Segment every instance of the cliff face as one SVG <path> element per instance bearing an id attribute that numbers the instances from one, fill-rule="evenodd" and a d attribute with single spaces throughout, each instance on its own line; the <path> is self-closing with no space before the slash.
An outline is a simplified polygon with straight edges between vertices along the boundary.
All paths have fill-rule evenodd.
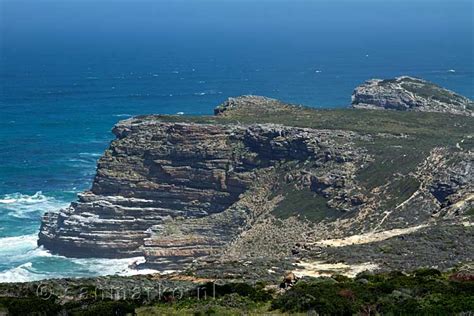
<path id="1" fill-rule="evenodd" d="M 113 130 L 117 138 L 99 161 L 97 172 L 91 191 L 79 195 L 79 200 L 59 213 L 46 213 L 40 233 L 39 244 L 64 255 L 112 257 L 140 255 L 148 233 L 160 234 L 160 240 L 146 241 L 149 256 L 192 257 L 211 253 L 214 246 L 222 244 L 232 236 L 233 228 L 227 228 L 224 224 L 213 225 L 211 214 L 221 213 L 235 203 L 256 179 L 256 171 L 274 166 L 279 161 L 304 161 L 309 160 L 340 163 L 353 159 L 354 153 L 346 143 L 353 137 L 352 133 L 342 132 L 336 135 L 330 131 L 286 127 L 265 124 L 248 126 L 207 124 L 168 123 L 144 119 L 129 119 L 118 124 Z M 199 231 L 192 234 L 185 228 L 181 238 L 165 239 L 169 227 L 159 228 L 173 219 L 208 217 L 199 226 Z M 240 220 L 236 219 L 227 225 L 239 227 Z"/>
<path id="2" fill-rule="evenodd" d="M 427 227 L 437 232 L 449 221 L 450 228 L 469 221 L 474 205 L 472 119 L 468 116 L 456 117 L 430 113 L 403 113 L 349 110 L 321 111 L 291 105 L 269 98 L 245 96 L 230 99 L 216 109 L 215 116 L 190 117 L 149 115 L 118 122 L 113 131 L 116 137 L 99 161 L 96 175 L 91 190 L 83 193 L 65 210 L 45 213 L 39 236 L 39 244 L 56 253 L 76 257 L 116 257 L 145 256 L 147 266 L 163 269 L 180 269 L 198 259 L 223 263 L 232 260 L 276 259 L 335 260 L 321 245 L 341 242 L 332 239 L 369 240 L 365 245 L 403 234 L 413 239 L 418 230 Z M 462 254 L 447 261 L 446 266 L 473 256 L 460 249 Z M 419 254 L 410 264 L 423 262 L 427 254 Z M 403 261 L 401 255 L 392 260 L 398 264 Z M 462 229 L 469 234 L 470 226 Z M 360 247 L 366 251 L 374 248 Z M 378 258 L 367 252 L 368 257 Z"/>
<path id="3" fill-rule="evenodd" d="M 250 160 L 248 165 L 241 164 L 235 159 L 236 147 L 228 146 L 235 133 L 240 134 L 244 131 L 238 128 L 226 128 L 222 126 L 142 122 L 138 120 L 128 120 L 117 125 L 114 130 L 117 138 L 99 161 L 97 172 L 91 191 L 79 196 L 79 201 L 57 215 L 47 214 L 40 235 L 40 243 L 60 253 L 69 255 L 110 257 L 140 255 L 146 232 L 152 226 L 158 224 L 171 217 L 199 217 L 221 212 L 234 202 L 252 180 L 251 170 L 256 167 Z"/>
<path id="4" fill-rule="evenodd" d="M 410 111 L 438 112 L 474 116 L 474 102 L 453 92 L 421 79 L 405 76 L 392 79 L 383 80 L 379 79 L 372 79 L 357 87 L 354 91 L 352 97 L 352 107 L 356 108 L 377 109 L 386 109 Z"/>

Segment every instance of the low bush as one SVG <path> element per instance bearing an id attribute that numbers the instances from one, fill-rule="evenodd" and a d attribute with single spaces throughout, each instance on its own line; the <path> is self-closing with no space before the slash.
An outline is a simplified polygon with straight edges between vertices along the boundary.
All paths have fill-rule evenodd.
<path id="1" fill-rule="evenodd" d="M 275 298 L 272 302 L 272 308 L 288 312 L 301 312 L 312 311 L 324 315 L 329 314 L 348 315 L 359 314 L 374 315 L 378 313 L 385 314 L 402 315 L 407 314 L 440 315 L 463 313 L 472 313 L 474 309 L 474 282 L 466 278 L 459 279 L 450 278 L 435 269 L 419 269 L 409 275 L 399 272 L 393 272 L 385 274 L 368 274 L 360 275 L 354 279 L 337 278 L 337 282 L 329 282 L 311 281 L 298 284 L 282 295 Z"/>

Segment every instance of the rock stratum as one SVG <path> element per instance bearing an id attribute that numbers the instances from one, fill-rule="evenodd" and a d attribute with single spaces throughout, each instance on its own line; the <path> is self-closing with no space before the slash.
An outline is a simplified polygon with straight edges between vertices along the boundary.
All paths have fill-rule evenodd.
<path id="1" fill-rule="evenodd" d="M 166 270 L 193 268 L 208 276 L 218 270 L 229 275 L 242 273 L 242 264 L 235 272 L 235 262 L 258 262 L 264 274 L 275 269 L 275 265 L 299 262 L 298 273 L 312 275 L 335 264 L 349 274 L 358 267 L 385 269 L 431 266 L 447 268 L 459 263 L 473 261 L 474 246 L 472 222 L 474 198 L 473 145 L 473 117 L 438 113 L 424 113 L 424 106 L 416 107 L 419 112 L 373 111 L 355 109 L 317 110 L 288 104 L 265 97 L 243 96 L 230 99 L 216 108 L 214 116 L 170 116 L 154 115 L 140 116 L 119 122 L 112 130 L 116 137 L 99 161 L 91 190 L 82 193 L 68 208 L 44 214 L 38 243 L 55 253 L 75 257 L 124 257 L 145 256 L 144 267 Z M 379 100 L 382 96 L 366 93 L 365 100 Z M 440 260 L 433 260 L 432 251 L 438 252 Z M 454 104 L 451 113 L 460 114 Z"/>
<path id="2" fill-rule="evenodd" d="M 378 109 L 386 109 L 410 111 L 438 112 L 474 116 L 474 102 L 469 99 L 449 90 L 445 89 L 430 82 L 417 78 L 406 76 L 402 76 L 394 79 L 374 79 L 367 81 L 355 89 L 352 96 L 352 106 L 355 108 Z"/>

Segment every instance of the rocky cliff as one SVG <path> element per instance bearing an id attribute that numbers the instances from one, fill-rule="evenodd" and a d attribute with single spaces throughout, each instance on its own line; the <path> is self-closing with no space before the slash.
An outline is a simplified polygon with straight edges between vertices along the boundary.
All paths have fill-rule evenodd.
<path id="1" fill-rule="evenodd" d="M 438 112 L 474 116 L 474 101 L 424 80 L 407 76 L 403 76 L 393 79 L 388 79 L 384 80 L 378 79 L 372 79 L 357 87 L 354 91 L 352 97 L 352 106 L 355 108 L 378 109 L 388 109 L 410 111 Z"/>
<path id="2" fill-rule="evenodd" d="M 154 243 L 146 242 L 147 253 L 157 257 L 188 257 L 210 254 L 215 246 L 221 244 L 232 234 L 232 226 L 239 226 L 239 220 L 232 221 L 225 227 L 213 226 L 211 214 L 221 213 L 237 202 L 239 198 L 256 180 L 258 170 L 271 168 L 281 161 L 316 161 L 339 164 L 355 159 L 355 154 L 348 143 L 354 135 L 349 132 L 334 133 L 330 131 L 287 127 L 268 124 L 242 126 L 160 122 L 151 117 L 126 120 L 119 123 L 113 130 L 117 138 L 99 161 L 97 173 L 90 191 L 79 195 L 79 200 L 66 209 L 58 213 L 49 213 L 45 215 L 40 237 L 40 244 L 66 255 L 111 257 L 140 255 L 148 232 L 161 237 Z M 207 217 L 197 227 L 200 231 L 192 234 L 188 231 L 175 239 L 165 238 L 170 227 L 161 228 L 174 219 L 185 219 Z"/>
<path id="3" fill-rule="evenodd" d="M 339 110 L 317 110 L 287 104 L 265 97 L 245 96 L 230 99 L 216 109 L 214 116 L 141 116 L 119 122 L 113 130 L 116 137 L 98 163 L 97 172 L 91 190 L 83 193 L 67 209 L 45 213 L 39 236 L 39 244 L 56 253 L 77 257 L 115 257 L 146 256 L 146 266 L 167 270 L 193 265 L 197 258 L 206 268 L 206 262 L 222 268 L 229 262 L 244 260 L 283 261 L 320 260 L 333 261 L 338 254 L 345 258 L 347 252 L 327 252 L 321 245 L 346 245 L 347 239 L 371 256 L 372 245 L 403 236 L 408 240 L 414 239 L 421 228 L 439 231 L 444 227 L 463 227 L 463 234 L 469 236 L 474 201 L 473 176 L 473 119 L 469 116 L 452 116 L 435 113 L 407 113 L 387 111 Z M 460 249 L 456 256 L 447 255 L 447 266 L 474 259 L 469 249 Z M 426 253 L 412 259 L 418 264 L 428 263 Z M 391 262 L 398 268 L 403 254 L 395 255 Z M 361 264 L 356 257 L 346 262 Z"/>

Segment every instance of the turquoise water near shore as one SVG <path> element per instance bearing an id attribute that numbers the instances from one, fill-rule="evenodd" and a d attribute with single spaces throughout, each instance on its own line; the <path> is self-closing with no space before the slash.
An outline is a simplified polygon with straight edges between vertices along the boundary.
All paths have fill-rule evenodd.
<path id="1" fill-rule="evenodd" d="M 64 258 L 35 247 L 42 213 L 48 210 L 57 210 L 75 199 L 77 193 L 88 188 L 94 176 L 96 162 L 114 136 L 109 132 L 117 121 L 137 114 L 156 113 L 206 114 L 229 96 L 257 94 L 315 107 L 344 107 L 349 104 L 352 89 L 365 80 L 374 77 L 387 78 L 405 74 L 425 78 L 474 99 L 473 21 L 471 1 L 346 1 L 342 0 L 330 1 L 185 1 L 130 2 L 124 1 L 20 1 L 1 1 L 0 41 L 0 282 L 23 281 L 66 276 L 84 276 L 133 272 L 126 266 L 139 258 L 119 260 Z"/>

